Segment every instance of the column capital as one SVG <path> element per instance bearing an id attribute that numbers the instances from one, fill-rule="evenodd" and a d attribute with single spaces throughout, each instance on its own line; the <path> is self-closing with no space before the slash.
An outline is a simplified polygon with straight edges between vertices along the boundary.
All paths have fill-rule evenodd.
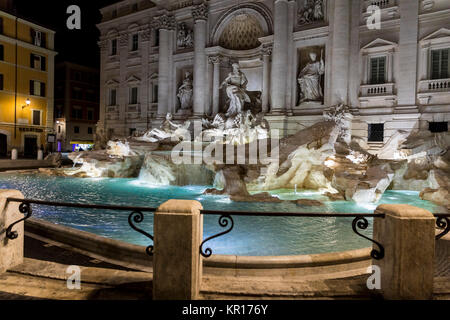
<path id="1" fill-rule="evenodd" d="M 209 56 L 208 58 L 210 63 L 214 64 L 217 65 L 215 64 L 220 64 L 220 63 L 222 59 L 223 58 L 219 55 L 215 55 L 213 56 Z"/>
<path id="2" fill-rule="evenodd" d="M 100 49 L 100 51 L 106 51 L 108 47 L 108 40 L 100 40 L 102 41 L 98 41 L 97 43 Z"/>
<path id="3" fill-rule="evenodd" d="M 194 5 L 192 9 L 192 15 L 194 19 L 194 21 L 203 20 L 208 20 L 208 5 L 204 2 L 198 5 Z"/>
<path id="4" fill-rule="evenodd" d="M 124 33 L 119 36 L 119 44 L 121 47 L 125 47 L 128 46 L 128 41 L 129 35 L 126 33 Z"/>
<path id="5" fill-rule="evenodd" d="M 273 47 L 272 45 L 264 45 L 261 50 L 261 54 L 264 56 L 270 56 L 272 55 Z"/>
<path id="6" fill-rule="evenodd" d="M 151 38 L 151 32 L 150 28 L 145 28 L 141 30 L 140 30 L 139 34 L 140 34 L 142 41 L 149 41 Z"/>
<path id="7" fill-rule="evenodd" d="M 165 14 L 157 17 L 154 17 L 154 19 L 151 24 L 152 28 L 157 29 L 171 30 L 175 30 L 177 26 L 176 20 L 174 16 Z"/>

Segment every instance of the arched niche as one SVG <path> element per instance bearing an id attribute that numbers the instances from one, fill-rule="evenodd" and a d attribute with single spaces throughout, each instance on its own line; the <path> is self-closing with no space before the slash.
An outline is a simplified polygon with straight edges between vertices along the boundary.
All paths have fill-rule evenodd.
<path id="1" fill-rule="evenodd" d="M 261 29 L 261 37 L 269 35 L 273 33 L 273 20 L 271 15 L 270 10 L 261 4 L 255 4 L 249 3 L 233 7 L 225 12 L 215 25 L 211 34 L 212 35 L 211 42 L 213 46 L 220 46 L 220 41 L 221 37 L 226 29 L 230 27 L 230 23 L 233 23 L 238 17 L 243 15 L 247 15 L 251 18 L 250 21 L 251 24 L 257 24 Z M 250 49 L 249 47 L 244 49 Z"/>

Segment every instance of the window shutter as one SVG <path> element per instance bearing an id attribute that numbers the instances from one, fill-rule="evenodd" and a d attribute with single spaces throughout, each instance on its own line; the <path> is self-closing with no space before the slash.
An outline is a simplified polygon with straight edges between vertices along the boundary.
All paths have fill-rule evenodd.
<path id="1" fill-rule="evenodd" d="M 35 58 L 34 54 L 30 54 L 30 67 L 33 68 L 35 67 L 34 62 L 35 61 L 34 58 Z"/>
<path id="2" fill-rule="evenodd" d="M 444 49 L 443 51 L 442 49 L 441 66 L 441 77 L 442 79 L 446 79 L 449 78 L 449 53 L 450 49 Z"/>
<path id="3" fill-rule="evenodd" d="M 42 33 L 41 38 L 42 36 L 41 41 L 41 47 L 46 48 L 46 33 Z"/>
<path id="4" fill-rule="evenodd" d="M 46 58 L 42 56 L 41 59 L 41 69 L 42 71 L 46 71 Z"/>
<path id="5" fill-rule="evenodd" d="M 45 87 L 46 89 L 45 83 L 41 83 L 40 86 L 41 84 L 41 96 L 44 97 L 46 96 Z"/>
<path id="6" fill-rule="evenodd" d="M 0 45 L 0 61 L 3 61 L 4 59 L 4 46 L 2 45 Z"/>
<path id="7" fill-rule="evenodd" d="M 35 41 L 36 34 L 35 30 L 31 29 L 30 30 L 31 41 L 34 45 Z"/>
<path id="8" fill-rule="evenodd" d="M 4 77 L 3 74 L 0 74 L 0 90 L 3 90 L 4 88 L 4 79 L 3 81 Z"/>
<path id="9" fill-rule="evenodd" d="M 431 56 L 431 78 L 434 79 L 439 79 L 440 77 L 440 51 L 438 50 L 433 50 Z"/>
<path id="10" fill-rule="evenodd" d="M 30 95 L 34 95 L 34 81 L 32 80 L 30 80 Z"/>

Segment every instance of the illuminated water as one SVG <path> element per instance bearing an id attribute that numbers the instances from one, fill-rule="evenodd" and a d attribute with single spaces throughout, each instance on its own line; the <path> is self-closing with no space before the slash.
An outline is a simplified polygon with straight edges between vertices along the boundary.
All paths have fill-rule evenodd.
<path id="1" fill-rule="evenodd" d="M 205 209 L 239 211 L 292 211 L 354 213 L 372 213 L 378 204 L 358 204 L 343 201 L 329 202 L 323 207 L 300 207 L 290 201 L 281 204 L 265 203 L 239 203 L 230 201 L 224 196 L 207 196 L 201 195 L 208 186 L 175 187 L 177 186 L 157 187 L 146 186 L 133 179 L 84 179 L 25 174 L 0 173 L 0 189 L 20 189 L 27 198 L 52 201 L 156 207 L 168 199 L 194 199 L 200 201 Z M 335 252 L 367 247 L 371 244 L 354 234 L 351 227 L 352 218 L 288 218 L 266 217 L 234 217 L 235 227 L 231 233 L 208 243 L 215 254 L 229 254 L 262 256 L 271 255 L 290 255 Z M 150 245 L 149 241 L 129 227 L 127 221 L 129 213 L 112 211 L 45 207 L 33 206 L 34 217 L 96 234 L 102 236 L 142 245 Z M 388 191 L 383 197 L 380 203 L 406 203 L 437 212 L 441 209 L 429 202 L 420 200 L 418 192 L 404 191 Z M 279 190 L 274 193 L 284 200 L 305 199 L 327 200 L 314 192 L 299 192 L 296 196 L 294 190 Z M 218 216 L 204 216 L 204 238 L 223 231 L 218 224 Z M 153 232 L 153 215 L 147 214 L 145 220 L 141 225 L 146 231 Z"/>

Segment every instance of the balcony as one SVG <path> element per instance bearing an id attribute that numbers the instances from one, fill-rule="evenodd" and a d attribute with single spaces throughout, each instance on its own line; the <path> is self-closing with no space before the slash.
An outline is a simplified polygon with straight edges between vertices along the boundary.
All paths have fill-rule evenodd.
<path id="1" fill-rule="evenodd" d="M 140 104 L 130 104 L 129 106 L 128 104 L 126 111 L 126 115 L 127 119 L 138 119 L 140 116 Z"/>
<path id="2" fill-rule="evenodd" d="M 394 89 L 395 83 L 384 83 L 386 84 L 361 85 L 360 90 L 360 96 L 359 100 L 362 107 L 368 107 L 385 106 L 390 107 L 394 106 L 397 99 L 396 95 L 394 93 Z"/>
<path id="3" fill-rule="evenodd" d="M 419 82 L 419 88 L 418 99 L 422 105 L 435 104 L 440 104 L 447 103 L 450 99 L 450 78 L 446 79 L 424 80 Z"/>
<path id="4" fill-rule="evenodd" d="M 106 109 L 106 116 L 107 120 L 118 120 L 119 118 L 119 113 L 118 106 L 107 106 Z"/>

